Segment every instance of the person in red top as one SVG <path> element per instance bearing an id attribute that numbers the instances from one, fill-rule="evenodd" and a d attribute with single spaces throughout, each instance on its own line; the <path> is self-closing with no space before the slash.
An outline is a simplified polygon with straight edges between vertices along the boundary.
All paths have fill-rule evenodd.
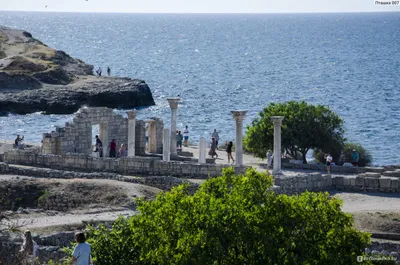
<path id="1" fill-rule="evenodd" d="M 116 149 L 117 145 L 115 141 L 115 139 L 112 139 L 111 143 L 110 144 L 110 155 L 108 156 L 112 157 L 116 157 Z"/>

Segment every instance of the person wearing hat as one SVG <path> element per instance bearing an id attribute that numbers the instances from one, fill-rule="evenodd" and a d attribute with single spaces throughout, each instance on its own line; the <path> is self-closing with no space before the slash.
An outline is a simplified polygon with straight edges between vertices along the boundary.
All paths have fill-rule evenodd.
<path id="1" fill-rule="evenodd" d="M 351 155 L 351 162 L 353 166 L 358 166 L 359 159 L 359 155 L 357 151 L 355 150 L 357 149 L 353 149 Z"/>

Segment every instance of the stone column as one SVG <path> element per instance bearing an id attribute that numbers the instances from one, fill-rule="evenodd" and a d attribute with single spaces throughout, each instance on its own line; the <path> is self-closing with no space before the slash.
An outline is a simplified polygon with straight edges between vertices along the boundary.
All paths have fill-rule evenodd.
<path id="1" fill-rule="evenodd" d="M 136 111 L 135 109 L 131 111 L 129 111 L 127 112 L 128 116 L 128 157 L 132 157 L 135 156 L 135 144 L 136 118 Z"/>
<path id="2" fill-rule="evenodd" d="M 273 162 L 273 172 L 271 172 L 275 175 L 281 174 L 281 130 L 282 120 L 285 118 L 282 116 L 272 116 L 271 119 L 274 125 L 274 133 Z"/>
<path id="3" fill-rule="evenodd" d="M 169 162 L 170 160 L 170 141 L 171 143 L 170 133 L 168 128 L 164 128 L 166 129 L 163 129 L 163 161 L 165 161 Z"/>
<path id="4" fill-rule="evenodd" d="M 177 156 L 177 152 L 176 145 L 177 144 L 176 137 L 176 131 L 177 113 L 178 103 L 180 100 L 180 98 L 167 98 L 168 101 L 171 109 L 171 127 L 170 136 L 171 140 L 170 143 L 170 147 L 171 155 Z"/>
<path id="5" fill-rule="evenodd" d="M 247 112 L 247 110 L 243 110 L 241 111 L 231 111 L 231 112 L 233 116 L 236 121 L 236 132 L 235 153 L 235 166 L 239 166 L 243 165 L 243 149 L 242 145 L 243 141 L 243 119 L 244 119 Z"/>
<path id="6" fill-rule="evenodd" d="M 102 142 L 103 148 L 103 157 L 108 157 L 109 155 L 109 150 L 108 148 L 109 144 L 108 127 L 108 123 L 103 123 L 99 125 L 99 137 Z"/>
<path id="7" fill-rule="evenodd" d="M 204 137 L 200 137 L 199 146 L 199 160 L 198 162 L 203 164 L 206 163 L 206 141 Z"/>

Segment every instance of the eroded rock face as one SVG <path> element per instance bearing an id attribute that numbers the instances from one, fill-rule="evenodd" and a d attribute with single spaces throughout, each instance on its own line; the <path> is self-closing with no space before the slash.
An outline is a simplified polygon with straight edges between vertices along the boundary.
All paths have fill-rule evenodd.
<path id="1" fill-rule="evenodd" d="M 93 72 L 93 66 L 85 63 L 81 60 L 73 58 L 64 52 L 50 48 L 38 40 L 34 39 L 30 33 L 0 26 L 0 115 L 10 113 L 24 114 L 41 111 L 51 114 L 72 114 L 84 105 L 94 107 L 124 108 L 128 109 L 143 106 L 155 105 L 150 89 L 144 81 L 126 78 L 116 78 L 94 77 Z"/>

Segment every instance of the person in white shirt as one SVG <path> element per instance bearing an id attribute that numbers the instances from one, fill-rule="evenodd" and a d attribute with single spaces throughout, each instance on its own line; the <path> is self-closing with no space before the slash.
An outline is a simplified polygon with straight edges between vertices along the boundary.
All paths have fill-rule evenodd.
<path id="1" fill-rule="evenodd" d="M 325 155 L 326 161 L 326 165 L 328 174 L 331 174 L 331 164 L 333 160 L 333 158 L 330 153 L 328 153 Z"/>
<path id="2" fill-rule="evenodd" d="M 186 126 L 183 132 L 184 141 L 183 145 L 186 147 L 188 147 L 189 132 L 188 127 L 189 126 Z"/>

